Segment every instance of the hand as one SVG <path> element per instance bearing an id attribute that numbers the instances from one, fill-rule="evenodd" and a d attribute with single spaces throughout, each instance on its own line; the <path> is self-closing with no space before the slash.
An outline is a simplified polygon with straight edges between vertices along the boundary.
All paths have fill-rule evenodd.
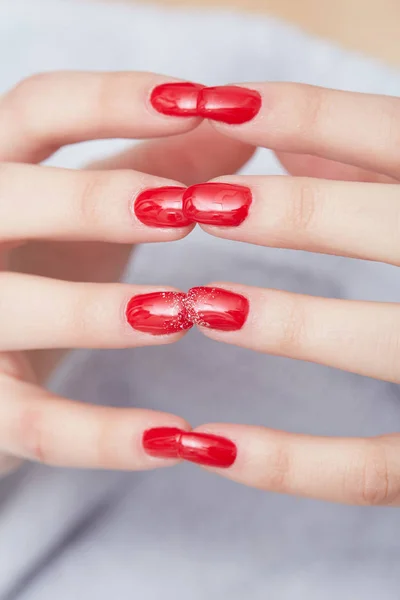
<path id="1" fill-rule="evenodd" d="M 61 354 L 53 348 L 94 347 L 128 347 L 175 342 L 183 333 L 157 337 L 131 329 L 125 320 L 124 309 L 131 296 L 151 290 L 142 287 L 110 283 L 119 277 L 134 243 L 176 240 L 186 235 L 192 226 L 157 229 L 144 226 L 134 218 L 130 205 L 140 191 L 148 187 L 183 184 L 160 177 L 173 178 L 188 184 L 237 169 L 249 158 L 253 149 L 239 142 L 234 144 L 205 125 L 197 128 L 200 119 L 170 119 L 160 115 L 147 103 L 150 92 L 161 80 L 160 76 L 138 73 L 56 73 L 36 76 L 24 81 L 0 99 L 0 237 L 0 356 L 0 471 L 5 472 L 25 458 L 58 465 L 128 469 L 143 469 L 166 465 L 165 461 L 151 458 L 144 453 L 141 443 L 143 431 L 159 423 L 187 427 L 181 418 L 152 411 L 93 407 L 55 396 L 39 386 Z M 120 155 L 101 162 L 84 171 L 45 168 L 28 164 L 41 162 L 63 145 L 91 139 L 116 137 L 127 138 L 173 136 L 144 143 Z"/>
<path id="2" fill-rule="evenodd" d="M 255 244 L 350 256 L 400 265 L 399 225 L 400 205 L 400 99 L 347 93 L 301 85 L 268 83 L 236 88 L 217 88 L 200 92 L 197 105 L 198 115 L 212 117 L 215 129 L 230 139 L 273 149 L 294 177 L 227 177 L 187 189 L 183 201 L 184 214 L 199 223 L 210 235 Z M 318 363 L 393 382 L 400 383 L 400 305 L 319 298 L 229 284 L 213 284 L 234 294 L 218 302 L 210 293 L 202 308 L 210 313 L 213 309 L 213 320 L 241 315 L 243 327 L 223 332 L 206 320 L 200 323 L 203 333 L 212 339 L 264 352 Z M 347 503 L 400 506 L 400 433 L 368 439 L 330 439 L 274 431 L 259 427 L 211 424 L 196 430 L 197 439 L 190 444 L 207 446 L 210 455 L 225 451 L 225 469 L 217 472 L 242 483 L 269 490 Z M 182 456 L 187 434 L 174 443 Z M 213 442 L 201 437 L 204 432 L 224 437 Z M 162 434 L 158 438 L 158 457 L 162 452 Z"/>

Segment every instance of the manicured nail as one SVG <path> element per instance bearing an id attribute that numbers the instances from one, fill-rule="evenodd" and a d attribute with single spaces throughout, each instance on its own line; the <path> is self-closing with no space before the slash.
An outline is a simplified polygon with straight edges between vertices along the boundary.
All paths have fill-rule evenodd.
<path id="1" fill-rule="evenodd" d="M 235 227 L 240 225 L 247 217 L 252 200 L 252 195 L 251 190 L 247 187 L 233 184 L 212 182 L 203 184 L 194 185 L 186 189 L 183 195 L 183 211 L 187 219 L 193 221 L 203 224 L 218 226 Z"/>
<path id="2" fill-rule="evenodd" d="M 228 468 L 234 463 L 237 455 L 237 449 L 235 444 L 226 438 L 210 434 L 191 432 L 184 432 L 181 437 L 179 448 L 179 456 L 183 459 L 197 464 L 219 468 Z"/>
<path id="3" fill-rule="evenodd" d="M 162 458 L 179 458 L 179 454 L 178 451 L 182 430 L 177 428 L 163 427 L 155 428 L 146 431 L 143 436 L 143 446 L 146 453 L 152 456 Z"/>
<path id="4" fill-rule="evenodd" d="M 243 326 L 247 318 L 249 311 L 249 301 L 243 296 L 224 289 L 211 287 L 196 287 L 189 290 L 184 301 L 188 320 L 199 326 L 224 331 L 233 331 L 240 330 Z"/>
<path id="5" fill-rule="evenodd" d="M 235 444 L 229 440 L 220 436 L 210 434 L 193 432 L 187 432 L 174 428 L 155 428 L 145 432 L 143 438 L 143 446 L 145 451 L 152 456 L 162 458 L 180 458 L 197 464 L 219 468 L 229 468 L 235 461 L 237 454 L 237 449 Z"/>
<path id="6" fill-rule="evenodd" d="M 168 83 L 160 85 L 153 89 L 150 99 L 153 108 L 160 113 L 173 116 L 182 116 L 186 117 L 193 116 L 197 116 L 197 105 L 199 92 L 205 86 L 189 82 L 177 82 L 173 83 Z"/>
<path id="7" fill-rule="evenodd" d="M 138 195 L 134 204 L 134 211 L 136 216 L 141 222 L 150 227 L 167 228 L 178 228 L 185 227 L 193 223 L 184 213 L 182 209 L 183 194 L 187 188 L 169 186 L 149 189 L 145 190 Z"/>
<path id="8" fill-rule="evenodd" d="M 143 332 L 155 335 L 165 335 L 187 330 L 193 326 L 192 321 L 188 319 L 185 304 L 186 294 L 178 292 L 155 292 L 146 294 L 134 296 L 129 302 L 126 309 L 126 319 L 133 329 Z"/>
<path id="9" fill-rule="evenodd" d="M 238 86 L 221 86 L 217 87 L 207 87 L 200 90 L 197 105 L 197 114 L 202 117 L 230 124 L 241 124 L 252 120 L 260 110 L 262 102 L 261 96 L 258 91 Z"/>

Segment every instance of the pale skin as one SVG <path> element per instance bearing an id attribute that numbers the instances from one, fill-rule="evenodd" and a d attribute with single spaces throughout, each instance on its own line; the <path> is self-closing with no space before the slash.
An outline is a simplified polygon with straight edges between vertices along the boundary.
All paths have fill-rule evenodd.
<path id="1" fill-rule="evenodd" d="M 293 177 L 223 177 L 224 181 L 250 186 L 254 199 L 249 218 L 238 228 L 203 227 L 209 234 L 244 242 L 366 258 L 399 265 L 398 247 L 400 103 L 399 99 L 346 93 L 294 84 L 253 83 L 245 85 L 259 91 L 263 100 L 261 112 L 248 124 L 233 126 L 158 115 L 149 107 L 148 94 L 154 86 L 170 78 L 148 74 L 87 74 L 59 73 L 29 79 L 0 99 L 1 141 L 0 236 L 4 266 L 1 277 L 0 344 L 0 443 L 4 472 L 26 458 L 54 465 L 135 470 L 171 466 L 177 462 L 146 456 L 141 444 L 143 430 L 155 427 L 176 427 L 190 431 L 190 425 L 177 416 L 145 410 L 90 407 L 55 396 L 39 386 L 61 355 L 52 348 L 90 347 L 103 348 L 131 347 L 179 341 L 181 334 L 159 337 L 133 331 L 124 323 L 123 310 L 130 296 L 149 292 L 148 288 L 113 283 L 122 270 L 132 244 L 153 241 L 168 242 L 190 234 L 190 229 L 172 230 L 149 228 L 130 218 L 129 206 L 143 188 L 216 179 L 221 172 L 237 170 L 251 155 L 255 146 L 272 148 Z M 264 352 L 324 364 L 389 381 L 400 382 L 399 358 L 400 312 L 398 305 L 330 300 L 224 283 L 213 283 L 244 295 L 250 300 L 250 315 L 243 329 L 233 332 L 202 331 L 210 338 Z M 196 429 L 224 436 L 237 444 L 238 456 L 232 468 L 214 471 L 244 484 L 263 489 L 346 503 L 400 506 L 400 434 L 367 439 L 318 438 L 241 425 L 210 424 Z M 64 144 L 103 137 L 165 138 L 161 141 L 148 142 L 123 155 L 79 172 L 34 166 Z M 46 110 L 46 100 L 58 90 L 57 110 Z M 75 266 L 85 251 L 86 260 Z"/>

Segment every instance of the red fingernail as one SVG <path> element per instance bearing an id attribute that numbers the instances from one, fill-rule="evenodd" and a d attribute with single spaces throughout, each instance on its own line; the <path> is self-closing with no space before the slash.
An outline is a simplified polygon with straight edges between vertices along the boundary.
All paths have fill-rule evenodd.
<path id="1" fill-rule="evenodd" d="M 235 444 L 226 438 L 210 434 L 183 431 L 176 428 L 155 428 L 145 432 L 143 438 L 143 446 L 146 452 L 152 456 L 160 458 L 180 458 L 197 464 L 219 468 L 228 468 L 234 463 L 237 455 L 237 449 Z"/>
<path id="2" fill-rule="evenodd" d="M 146 452 L 152 456 L 163 458 L 179 458 L 178 450 L 182 432 L 179 428 L 160 427 L 151 429 L 145 432 L 143 436 L 143 446 Z"/>
<path id="3" fill-rule="evenodd" d="M 139 331 L 156 335 L 165 335 L 187 330 L 191 328 L 193 324 L 187 317 L 185 305 L 186 294 L 178 292 L 154 292 L 147 294 L 135 296 L 129 301 L 126 310 L 126 317 L 128 322 L 132 328 Z"/>
<path id="4" fill-rule="evenodd" d="M 198 84 L 187 82 L 177 82 L 173 83 L 168 83 L 160 85 L 153 89 L 150 99 L 153 107 L 160 113 L 173 116 L 197 116 L 197 104 L 199 92 L 204 86 Z"/>
<path id="5" fill-rule="evenodd" d="M 261 108 L 262 101 L 261 96 L 258 91 L 238 86 L 219 86 L 200 89 L 197 106 L 197 112 L 199 116 L 229 124 L 241 124 L 249 121 L 255 117 Z"/>
<path id="6" fill-rule="evenodd" d="M 197 464 L 219 468 L 228 468 L 234 463 L 237 455 L 237 449 L 235 444 L 226 438 L 210 434 L 191 432 L 184 432 L 181 437 L 179 448 L 179 456 L 183 459 Z"/>
<path id="7" fill-rule="evenodd" d="M 187 188 L 170 186 L 164 187 L 148 189 L 139 194 L 134 203 L 134 211 L 136 216 L 141 222 L 150 227 L 173 228 L 178 228 L 185 227 L 193 223 L 182 211 L 183 194 Z"/>
<path id="8" fill-rule="evenodd" d="M 207 183 L 190 186 L 183 194 L 183 211 L 187 219 L 203 224 L 218 226 L 236 227 L 240 225 L 247 217 L 252 200 L 252 194 L 249 188 L 238 185 L 223 183 Z"/>
<path id="9" fill-rule="evenodd" d="M 233 331 L 240 330 L 243 326 L 247 318 L 249 311 L 249 301 L 243 296 L 221 288 L 205 287 L 196 287 L 189 290 L 184 301 L 187 313 L 187 319 L 195 324 L 200 326 L 223 331 Z"/>

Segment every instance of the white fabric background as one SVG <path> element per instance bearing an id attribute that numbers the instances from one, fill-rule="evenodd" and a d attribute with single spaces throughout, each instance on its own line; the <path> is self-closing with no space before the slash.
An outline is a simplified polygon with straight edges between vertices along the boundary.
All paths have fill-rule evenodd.
<path id="1" fill-rule="evenodd" d="M 189 464 L 175 469 L 139 474 L 103 473 L 28 467 L 0 482 L 0 600 L 134 599 L 149 600 L 291 599 L 323 600 L 398 600 L 400 592 L 400 514 L 399 510 L 345 507 L 263 493 L 214 477 Z M 32 72 L 56 69 L 130 69 L 162 72 L 210 84 L 258 80 L 294 80 L 347 89 L 399 95 L 400 73 L 308 37 L 272 19 L 222 12 L 213 14 L 55 0 L 0 0 L 0 92 Z M 193 332 L 182 342 L 173 346 L 126 351 L 76 352 L 52 381 L 55 389 L 81 401 L 151 407 L 181 414 L 194 424 L 216 420 L 263 424 L 293 431 L 335 435 L 367 435 L 400 430 L 400 387 L 317 366 L 263 355 L 214 343 Z M 133 282 L 176 285 L 182 289 L 220 279 L 341 298 L 400 300 L 400 277 L 397 268 L 345 259 L 247 246 L 209 238 L 197 231 L 181 243 L 141 246 L 126 276 Z M 123 142 L 100 142 L 63 150 L 51 163 L 70 167 L 120 147 Z M 250 173 L 276 173 L 281 171 L 270 153 L 263 150 L 245 170 Z"/>

